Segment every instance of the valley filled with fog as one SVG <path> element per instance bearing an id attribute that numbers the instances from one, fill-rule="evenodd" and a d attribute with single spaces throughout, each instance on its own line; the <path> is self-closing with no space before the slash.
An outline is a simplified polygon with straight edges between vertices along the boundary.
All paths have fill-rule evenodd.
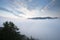
<path id="1" fill-rule="evenodd" d="M 41 19 L 37 20 L 33 20 L 25 19 L 24 20 L 20 19 L 15 19 L 3 17 L 0 17 L 0 27 L 2 27 L 3 22 L 8 21 L 12 21 L 20 30 L 21 34 L 25 34 L 26 36 L 31 37 L 31 36 L 37 39 L 44 40 L 60 40 L 60 19 L 45 19 L 39 20 Z"/>

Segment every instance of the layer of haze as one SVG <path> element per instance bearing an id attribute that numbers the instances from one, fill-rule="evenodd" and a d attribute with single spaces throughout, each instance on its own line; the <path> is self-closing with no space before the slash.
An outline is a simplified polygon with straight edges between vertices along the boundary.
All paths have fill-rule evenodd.
<path id="1" fill-rule="evenodd" d="M 29 20 L 29 19 L 22 21 L 24 20 L 18 19 L 20 20 L 16 19 L 12 19 L 0 17 L 0 26 L 1 26 L 3 22 L 7 21 L 11 21 L 17 25 L 20 30 L 21 33 L 27 35 L 28 37 L 32 37 L 31 36 L 37 39 L 44 40 L 60 40 L 60 19 L 53 19 L 41 20 Z"/>

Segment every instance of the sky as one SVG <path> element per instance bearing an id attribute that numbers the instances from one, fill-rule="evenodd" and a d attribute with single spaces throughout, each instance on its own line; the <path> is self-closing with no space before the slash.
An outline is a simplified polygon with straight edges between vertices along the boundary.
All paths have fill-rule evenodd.
<path id="1" fill-rule="evenodd" d="M 40 16 L 44 17 L 48 16 L 55 17 L 60 17 L 60 0 L 0 0 L 0 16 L 8 17 L 15 18 L 24 18 L 37 17 L 42 17 Z"/>

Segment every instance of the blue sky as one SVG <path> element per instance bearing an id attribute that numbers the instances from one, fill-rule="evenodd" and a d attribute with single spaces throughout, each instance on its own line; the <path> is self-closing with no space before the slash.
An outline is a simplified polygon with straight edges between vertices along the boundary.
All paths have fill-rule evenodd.
<path id="1" fill-rule="evenodd" d="M 56 18 L 56 16 L 60 17 L 60 0 L 0 0 L 0 16 L 5 16 L 6 18 L 6 14 L 8 18 L 9 17 L 12 16 L 13 18 L 16 17 L 24 17 L 22 18 L 26 17 L 24 18 L 34 17 L 41 16 L 39 17 L 44 16 L 53 16 L 51 17 L 55 16 Z M 8 16 L 8 15 L 9 15 L 10 16 Z"/>

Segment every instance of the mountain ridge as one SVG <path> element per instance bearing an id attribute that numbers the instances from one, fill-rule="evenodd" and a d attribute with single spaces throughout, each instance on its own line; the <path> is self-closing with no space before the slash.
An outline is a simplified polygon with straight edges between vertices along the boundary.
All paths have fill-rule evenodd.
<path id="1" fill-rule="evenodd" d="M 27 18 L 30 19 L 58 19 L 60 17 L 33 17 L 31 18 Z"/>

